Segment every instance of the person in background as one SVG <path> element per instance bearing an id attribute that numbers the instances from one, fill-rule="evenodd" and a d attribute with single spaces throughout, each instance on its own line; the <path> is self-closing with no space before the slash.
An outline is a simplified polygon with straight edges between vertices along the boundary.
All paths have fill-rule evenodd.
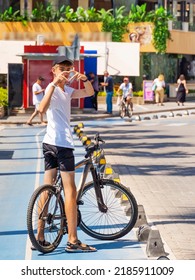
<path id="1" fill-rule="evenodd" d="M 126 104 L 130 104 L 132 112 L 133 110 L 133 102 L 132 104 L 133 93 L 132 88 L 133 90 L 132 84 L 133 83 L 129 82 L 129 78 L 128 77 L 124 77 L 123 82 L 119 87 L 117 91 L 117 94 L 119 94 L 122 89 L 122 97 L 125 101 Z"/>
<path id="2" fill-rule="evenodd" d="M 164 76 L 165 75 L 161 74 L 157 77 L 159 78 L 154 79 L 152 87 L 153 86 L 155 86 L 154 92 L 155 94 L 155 99 L 157 104 L 163 106 L 164 99 L 165 85 Z"/>
<path id="3" fill-rule="evenodd" d="M 74 70 L 73 65 L 73 61 L 64 56 L 60 56 L 54 61 L 52 69 L 53 81 L 46 87 L 45 94 L 40 104 L 40 113 L 47 113 L 47 119 L 48 121 L 46 133 L 43 139 L 43 152 L 45 164 L 44 184 L 53 184 L 57 174 L 57 169 L 59 168 L 64 189 L 65 199 L 65 210 L 68 226 L 68 240 L 65 249 L 68 252 L 93 252 L 97 250 L 95 248 L 82 243 L 78 238 L 77 233 L 77 204 L 76 200 L 77 192 L 75 182 L 75 160 L 73 152 L 74 148 L 74 145 L 72 133 L 72 129 L 70 125 L 71 103 L 71 98 L 83 98 L 92 96 L 94 93 L 93 87 L 85 75 Z M 41 221 L 37 230 L 37 240 L 45 246 L 49 246 L 49 242 L 44 237 L 43 226 L 44 221 Z M 83 83 L 84 87 L 83 89 L 75 89 L 69 86 L 69 82 L 74 79 Z"/>
<path id="4" fill-rule="evenodd" d="M 177 81 L 177 88 L 176 92 L 177 90 L 176 100 L 179 107 L 180 105 L 181 102 L 182 106 L 184 106 L 184 103 L 186 99 L 186 94 L 188 94 L 188 89 L 187 89 L 185 76 L 182 73 L 179 77 L 179 79 Z"/>
<path id="5" fill-rule="evenodd" d="M 36 81 L 33 85 L 32 87 L 33 99 L 33 105 L 35 105 L 35 109 L 31 116 L 30 117 L 27 122 L 28 125 L 32 125 L 32 121 L 39 113 L 41 123 L 42 125 L 46 125 L 46 124 L 43 120 L 43 115 L 39 110 L 40 103 L 44 95 L 44 90 L 41 86 L 41 85 L 44 80 L 45 79 L 41 76 L 39 76 Z"/>
<path id="6" fill-rule="evenodd" d="M 98 103 L 97 99 L 99 91 L 99 85 L 98 76 L 96 75 L 92 72 L 90 72 L 89 75 L 89 80 L 91 83 L 93 87 L 94 91 L 94 95 L 92 96 L 92 100 L 93 106 L 96 112 L 98 111 Z"/>
<path id="7" fill-rule="evenodd" d="M 101 83 L 101 85 L 105 87 L 106 93 L 106 99 L 107 111 L 104 113 L 108 114 L 112 114 L 112 100 L 114 89 L 114 85 L 112 76 L 109 75 L 108 71 L 104 71 L 104 82 Z"/>

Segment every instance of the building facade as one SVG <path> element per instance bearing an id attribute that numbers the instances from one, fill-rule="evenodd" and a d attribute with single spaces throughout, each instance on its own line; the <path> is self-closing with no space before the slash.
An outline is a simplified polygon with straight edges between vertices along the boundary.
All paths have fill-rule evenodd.
<path id="1" fill-rule="evenodd" d="M 191 82 L 195 82 L 194 68 L 195 52 L 194 46 L 195 38 L 195 0 L 184 1 L 176 0 L 149 0 L 145 1 L 131 0 L 111 0 L 113 1 L 105 0 L 52 0 L 48 1 L 40 0 L 36 0 L 4 1 L 0 0 L 0 11 L 1 13 L 12 5 L 14 11 L 19 10 L 23 13 L 26 11 L 30 14 L 32 10 L 36 7 L 37 3 L 41 3 L 46 4 L 50 2 L 57 9 L 63 5 L 68 5 L 75 10 L 80 6 L 86 9 L 90 7 L 95 7 L 98 11 L 102 8 L 107 9 L 105 10 L 118 8 L 122 6 L 126 6 L 126 13 L 128 13 L 132 4 L 136 4 L 141 5 L 147 2 L 147 10 L 154 10 L 160 6 L 164 7 L 174 15 L 175 20 L 170 28 L 171 30 L 172 41 L 168 41 L 167 52 L 165 55 L 157 55 L 152 47 L 152 44 L 146 46 L 142 45 L 140 49 L 141 62 L 140 69 L 140 77 L 135 77 L 134 82 L 136 90 L 139 90 L 142 82 L 142 76 L 146 76 L 149 79 L 154 79 L 159 72 L 165 73 L 167 83 L 174 83 L 179 75 L 179 74 L 184 73 L 187 79 Z M 126 43 L 129 40 L 127 35 Z M 55 28 L 58 28 L 57 24 Z"/>

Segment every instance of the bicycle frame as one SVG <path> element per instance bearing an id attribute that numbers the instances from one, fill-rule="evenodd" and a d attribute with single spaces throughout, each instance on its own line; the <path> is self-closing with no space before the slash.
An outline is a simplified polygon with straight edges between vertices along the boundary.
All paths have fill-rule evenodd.
<path id="1" fill-rule="evenodd" d="M 136 200 L 129 190 L 121 184 L 108 179 L 104 179 L 102 175 L 103 172 L 101 163 L 104 158 L 104 151 L 99 144 L 99 142 L 105 143 L 96 133 L 95 142 L 85 147 L 86 153 L 83 159 L 75 164 L 75 170 L 82 168 L 79 185 L 77 183 L 77 195 L 76 199 L 77 205 L 77 224 L 84 232 L 93 237 L 103 240 L 113 240 L 122 237 L 132 229 L 136 222 L 138 213 Z M 66 202 L 64 194 L 64 188 L 60 172 L 59 169 L 54 184 L 46 184 L 39 187 L 32 196 L 28 206 L 27 217 L 27 225 L 30 239 L 34 247 L 41 252 L 46 253 L 53 251 L 60 243 L 64 234 L 68 233 L 68 226 L 64 206 Z M 47 243 L 43 243 L 36 240 L 44 233 Z M 90 177 L 87 176 L 90 172 Z"/>
<path id="2" fill-rule="evenodd" d="M 75 169 L 77 169 L 81 167 L 82 166 L 84 166 L 84 170 L 82 174 L 82 175 L 78 189 L 77 196 L 77 202 L 79 205 L 81 195 L 83 191 L 89 171 L 91 173 L 94 184 L 94 187 L 97 201 L 99 210 L 102 212 L 106 212 L 107 210 L 107 206 L 104 204 L 101 189 L 100 184 L 100 180 L 99 175 L 97 172 L 96 168 L 95 168 L 91 157 L 82 160 L 75 165 Z"/>
<path id="3" fill-rule="evenodd" d="M 83 170 L 78 188 L 77 195 L 77 203 L 78 205 L 83 202 L 81 201 L 80 200 L 87 178 L 88 174 L 91 173 L 93 182 L 94 182 L 94 187 L 97 201 L 98 207 L 101 212 L 107 212 L 107 207 L 104 202 L 103 200 L 100 183 L 101 181 L 97 172 L 96 168 L 95 168 L 91 157 L 84 159 L 75 164 L 75 170 L 79 168 L 84 166 L 84 170 Z M 61 180 L 61 178 L 60 174 L 58 174 L 55 185 L 58 185 L 59 180 Z M 61 183 L 61 187 L 63 187 L 62 181 Z"/>

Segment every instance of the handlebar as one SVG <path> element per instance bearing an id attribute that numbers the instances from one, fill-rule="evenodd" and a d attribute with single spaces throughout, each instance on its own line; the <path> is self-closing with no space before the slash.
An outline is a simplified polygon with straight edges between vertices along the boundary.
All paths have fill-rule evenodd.
<path id="1" fill-rule="evenodd" d="M 92 143 L 88 146 L 87 146 L 85 150 L 86 150 L 85 158 L 86 158 L 90 157 L 93 153 L 95 151 L 99 149 L 100 147 L 100 142 L 104 144 L 106 142 L 100 137 L 99 133 L 96 133 L 95 138 L 94 136 L 95 143 Z"/>
<path id="2" fill-rule="evenodd" d="M 105 141 L 100 137 L 99 133 L 96 133 L 95 137 L 94 138 L 96 142 L 97 145 L 99 145 L 99 142 L 102 142 L 104 145 Z"/>

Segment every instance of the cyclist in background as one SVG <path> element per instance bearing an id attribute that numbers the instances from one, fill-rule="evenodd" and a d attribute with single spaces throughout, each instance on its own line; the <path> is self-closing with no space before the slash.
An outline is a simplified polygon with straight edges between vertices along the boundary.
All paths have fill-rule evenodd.
<path id="1" fill-rule="evenodd" d="M 124 77 L 123 82 L 119 87 L 117 91 L 118 96 L 121 90 L 122 92 L 122 97 L 124 100 L 126 104 L 130 104 L 131 109 L 133 112 L 133 104 L 132 100 L 133 96 L 133 89 L 132 84 L 133 83 L 129 82 L 129 78 L 128 77 Z"/>

